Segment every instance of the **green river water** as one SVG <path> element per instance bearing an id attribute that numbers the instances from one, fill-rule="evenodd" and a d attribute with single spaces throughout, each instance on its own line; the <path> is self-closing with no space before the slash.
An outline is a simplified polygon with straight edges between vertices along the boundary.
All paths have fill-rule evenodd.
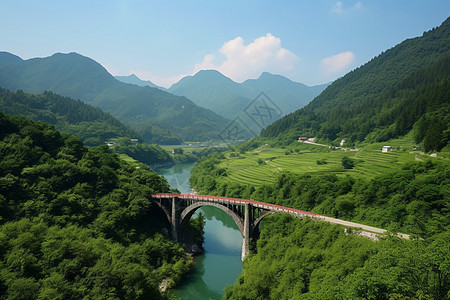
<path id="1" fill-rule="evenodd" d="M 241 256 L 242 237 L 236 225 L 230 216 L 218 208 L 212 207 L 203 207 L 201 210 L 204 214 L 206 218 L 205 231 L 205 240 L 204 245 L 205 253 L 196 257 L 194 267 L 184 280 L 174 291 L 177 296 L 184 300 L 221 299 L 225 286 L 233 284 L 242 271 Z M 189 182 L 190 173 L 194 163 L 187 163 L 159 169 L 157 171 L 167 179 L 172 188 L 176 188 L 182 193 L 191 193 Z"/>

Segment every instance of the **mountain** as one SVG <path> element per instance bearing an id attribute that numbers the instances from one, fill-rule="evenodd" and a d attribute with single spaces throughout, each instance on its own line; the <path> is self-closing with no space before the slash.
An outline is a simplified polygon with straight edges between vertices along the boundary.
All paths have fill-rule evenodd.
<path id="1" fill-rule="evenodd" d="M 50 91 L 86 102 L 99 107 L 103 110 L 110 113 L 126 124 L 131 126 L 148 142 L 160 141 L 167 131 L 170 136 L 174 132 L 181 139 L 192 141 L 201 141 L 217 138 L 222 130 L 230 121 L 208 110 L 198 106 L 186 98 L 173 95 L 156 88 L 138 86 L 121 82 L 116 79 L 110 74 L 98 63 L 91 59 L 76 53 L 63 54 L 58 53 L 48 57 L 23 60 L 0 65 L 0 86 L 12 90 L 21 90 L 32 93 L 41 93 L 45 91 Z M 0 57 L 11 60 L 11 54 L 0 53 Z"/>
<path id="2" fill-rule="evenodd" d="M 7 52 L 1 51 L 0 52 L 0 66 L 3 65 L 11 63 L 14 63 L 22 61 L 23 60 L 19 57 L 13 54 Z"/>
<path id="3" fill-rule="evenodd" d="M 322 140 L 339 141 L 344 138 L 351 143 L 366 141 L 383 141 L 406 134 L 413 128 L 416 142 L 423 142 L 427 151 L 443 149 L 450 139 L 450 30 L 450 17 L 441 26 L 424 33 L 421 37 L 406 40 L 381 54 L 362 66 L 334 82 L 309 104 L 303 108 L 279 120 L 261 132 L 262 137 L 276 138 L 282 144 L 290 143 L 300 136 L 317 137 Z"/>
<path id="4" fill-rule="evenodd" d="M 292 81 L 285 77 L 280 75 L 276 75 L 265 72 L 257 79 L 249 79 L 242 83 L 243 87 L 248 90 L 248 95 L 250 96 L 256 94 L 260 91 L 263 91 L 270 96 L 272 100 L 278 104 L 285 114 L 292 112 L 306 105 L 307 104 L 324 90 L 329 84 L 318 85 L 310 87 L 300 83 Z"/>
<path id="5" fill-rule="evenodd" d="M 133 85 L 143 86 L 141 87 L 147 86 L 155 88 L 158 88 L 162 90 L 166 90 L 165 88 L 157 86 L 155 84 L 148 80 L 146 81 L 142 80 L 134 74 L 132 74 L 128 76 L 115 76 L 116 79 L 124 83 L 135 84 Z"/>
<path id="6" fill-rule="evenodd" d="M 327 85 L 311 87 L 298 83 L 292 81 L 280 75 L 275 75 L 265 72 L 257 79 L 251 79 L 241 83 L 237 83 L 215 70 L 201 70 L 193 76 L 186 76 L 167 90 L 176 95 L 186 96 L 198 105 L 209 109 L 227 118 L 233 119 L 238 116 L 252 131 L 258 132 L 264 127 L 284 115 L 304 106 L 322 91 Z M 266 97 L 266 103 L 275 108 L 277 112 L 276 116 L 264 124 L 258 124 L 249 117 L 248 110 L 262 92 Z"/>
<path id="7" fill-rule="evenodd" d="M 83 140 L 84 144 L 90 146 L 95 146 L 105 144 L 108 140 L 123 137 L 129 139 L 138 137 L 137 133 L 130 129 L 108 113 L 101 111 L 98 107 L 94 107 L 79 100 L 74 100 L 70 98 L 57 95 L 51 92 L 46 92 L 42 94 L 27 94 L 21 91 L 13 92 L 0 88 L 0 111 L 6 114 L 16 115 L 20 115 L 36 121 L 41 121 L 55 126 L 57 130 L 66 132 L 76 136 Z M 180 142 L 175 137 L 173 142 Z"/>
<path id="8" fill-rule="evenodd" d="M 213 70 L 201 70 L 193 76 L 187 76 L 183 78 L 178 82 L 171 86 L 168 91 L 176 95 L 185 96 L 192 100 L 198 105 L 211 110 L 227 118 L 233 118 L 237 113 L 241 112 L 250 101 L 247 97 L 243 96 L 240 85 L 217 71 Z"/>
<path id="9" fill-rule="evenodd" d="M 215 70 L 203 70 L 192 76 L 185 77 L 168 89 L 173 94 L 185 96 L 193 100 L 196 104 L 212 110 L 226 117 L 230 118 L 241 112 L 259 93 L 264 92 L 275 103 L 280 107 L 284 115 L 304 106 L 322 91 L 328 85 L 322 85 L 310 87 L 300 83 L 294 82 L 280 75 L 276 75 L 265 72 L 257 79 L 251 79 L 247 80 L 242 83 L 237 83 Z"/>

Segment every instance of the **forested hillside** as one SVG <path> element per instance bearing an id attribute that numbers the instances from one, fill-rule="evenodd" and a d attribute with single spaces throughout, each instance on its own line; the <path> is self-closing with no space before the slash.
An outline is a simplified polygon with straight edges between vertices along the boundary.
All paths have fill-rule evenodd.
<path id="1" fill-rule="evenodd" d="M 286 215 L 275 215 L 267 218 L 255 250 L 244 262 L 243 273 L 237 280 L 235 285 L 227 287 L 224 298 L 236 300 L 265 299 L 283 300 L 298 299 L 444 299 L 449 298 L 450 254 L 449 248 L 450 236 L 448 231 L 437 235 L 427 240 L 406 241 L 391 237 L 377 242 L 345 233 L 340 226 L 306 220 L 298 220 Z"/>
<path id="2" fill-rule="evenodd" d="M 450 230 L 450 205 L 448 194 L 450 187 L 450 165 L 446 162 L 433 161 L 406 163 L 399 166 L 392 165 L 391 170 L 386 170 L 381 174 L 372 179 L 329 174 L 323 176 L 320 172 L 313 174 L 297 174 L 289 172 L 280 172 L 274 183 L 270 183 L 257 186 L 239 183 L 227 177 L 227 169 L 222 168 L 227 159 L 223 154 L 216 153 L 199 161 L 192 171 L 190 182 L 194 189 L 201 194 L 211 194 L 222 196 L 257 200 L 309 211 L 338 218 L 354 221 L 360 223 L 425 237 Z"/>
<path id="3" fill-rule="evenodd" d="M 37 95 L 24 93 L 23 91 L 13 92 L 0 88 L 0 111 L 6 114 L 20 115 L 37 121 L 41 121 L 55 126 L 59 131 L 63 131 L 79 137 L 83 141 L 85 145 L 92 146 L 102 145 L 109 140 L 121 137 L 134 138 L 138 137 L 137 133 L 127 127 L 115 118 L 97 108 L 80 101 L 58 95 L 51 92 L 47 92 Z"/>
<path id="4" fill-rule="evenodd" d="M 230 121 L 206 109 L 199 107 L 187 98 L 173 95 L 156 88 L 138 86 L 121 82 L 117 80 L 98 63 L 91 59 L 75 53 L 64 54 L 58 53 L 46 58 L 37 58 L 26 60 L 11 59 L 13 55 L 2 52 L 0 56 L 0 63 L 5 56 L 5 62 L 0 64 L 0 87 L 6 88 L 13 91 L 20 90 L 33 93 L 41 93 L 49 91 L 77 99 L 99 107 L 133 128 L 150 143 L 172 144 L 174 135 L 179 139 L 191 141 L 204 141 L 216 137 Z"/>
<path id="5" fill-rule="evenodd" d="M 329 141 L 339 141 L 344 138 L 351 144 L 363 141 L 383 141 L 403 135 L 416 127 L 416 142 L 421 142 L 427 151 L 439 150 L 448 144 L 450 137 L 449 122 L 450 100 L 450 75 L 449 71 L 450 49 L 450 19 L 447 19 L 441 26 L 424 33 L 422 37 L 407 40 L 379 55 L 366 64 L 337 80 L 305 107 L 281 119 L 261 132 L 261 136 L 274 138 L 283 144 L 292 143 L 299 136 L 317 137 Z"/>
<path id="6" fill-rule="evenodd" d="M 391 237 L 384 238 L 377 242 L 345 233 L 342 227 L 314 221 L 293 219 L 289 216 L 274 215 L 264 219 L 260 227 L 261 234 L 243 265 L 243 272 L 234 285 L 226 289 L 225 299 L 437 299 L 448 299 L 450 288 L 450 203 L 449 199 L 450 183 L 450 165 L 446 160 L 436 159 L 425 161 L 413 161 L 401 164 L 392 164 L 386 168 L 377 168 L 377 175 L 372 178 L 320 172 L 303 174 L 280 171 L 274 182 L 260 185 L 243 184 L 231 177 L 229 153 L 214 153 L 208 157 L 201 159 L 192 171 L 191 184 L 198 193 L 257 200 L 295 208 L 387 229 L 391 232 L 411 233 L 412 241 Z M 243 160 L 257 152 L 240 153 L 235 161 Z M 320 152 L 322 159 L 318 162 L 327 164 L 329 152 Z M 302 160 L 306 154 L 299 154 L 292 159 Z M 256 172 L 257 176 L 267 176 Z"/>
<path id="7" fill-rule="evenodd" d="M 162 234 L 164 221 L 155 211 L 149 199 L 153 192 L 169 192 L 169 187 L 165 179 L 141 164 L 138 168 L 118 159 L 106 145 L 87 149 L 78 138 L 61 134 L 52 127 L 41 122 L 36 122 L 17 116 L 0 114 L 0 299 L 91 299 L 95 298 L 124 299 L 161 299 L 169 297 L 160 293 L 158 286 L 165 278 L 168 285 L 173 285 L 188 270 L 191 263 L 180 246 L 172 242 L 166 235 Z"/>

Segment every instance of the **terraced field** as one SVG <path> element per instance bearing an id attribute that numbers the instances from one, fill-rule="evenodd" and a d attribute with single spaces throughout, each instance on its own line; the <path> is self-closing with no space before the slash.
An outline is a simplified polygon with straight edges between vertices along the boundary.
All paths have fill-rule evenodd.
<path id="1" fill-rule="evenodd" d="M 385 153 L 381 153 L 382 143 L 370 145 L 357 151 L 329 150 L 324 151 L 323 147 L 310 145 L 295 145 L 289 149 L 271 148 L 266 145 L 244 154 L 230 153 L 226 153 L 227 159 L 219 166 L 226 169 L 229 180 L 251 185 L 260 185 L 266 183 L 273 182 L 279 173 L 284 171 L 296 173 L 307 174 L 321 173 L 324 174 L 336 174 L 339 176 L 346 176 L 372 178 L 384 172 L 389 169 L 396 169 L 399 165 L 417 160 L 426 160 L 431 158 L 427 155 L 411 151 L 414 144 L 411 139 L 405 138 L 401 140 L 392 140 L 387 144 L 400 149 Z M 353 169 L 344 169 L 342 165 L 342 156 L 347 156 L 353 160 L 355 164 Z M 325 161 L 325 164 L 318 164 L 317 161 Z"/>

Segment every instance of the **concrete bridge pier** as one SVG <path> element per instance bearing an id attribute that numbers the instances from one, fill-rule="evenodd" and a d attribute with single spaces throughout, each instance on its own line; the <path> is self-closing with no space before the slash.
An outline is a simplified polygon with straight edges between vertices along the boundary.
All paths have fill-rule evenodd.
<path id="1" fill-rule="evenodd" d="M 244 223 L 242 235 L 243 236 L 242 251 L 241 259 L 243 262 L 245 258 L 248 254 L 250 250 L 250 229 L 251 211 L 250 207 L 248 203 L 244 204 L 245 210 Z"/>
<path id="2" fill-rule="evenodd" d="M 176 197 L 172 197 L 171 212 L 171 219 L 170 224 L 171 222 L 171 233 L 172 237 L 175 242 L 178 242 L 178 227 L 179 219 L 177 213 L 178 213 L 177 206 L 177 202 L 176 204 L 177 199 Z"/>

